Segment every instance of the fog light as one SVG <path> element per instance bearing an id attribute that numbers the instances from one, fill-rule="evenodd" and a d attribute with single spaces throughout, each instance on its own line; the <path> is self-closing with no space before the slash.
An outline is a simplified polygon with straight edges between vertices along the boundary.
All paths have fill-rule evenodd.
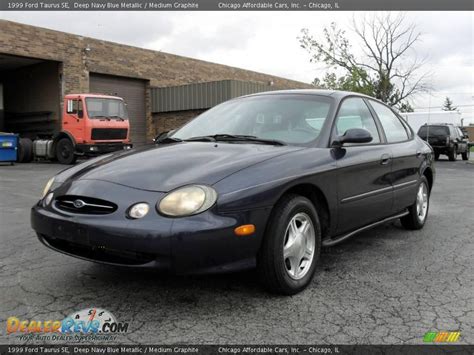
<path id="1" fill-rule="evenodd" d="M 136 219 L 144 218 L 142 217 L 146 216 L 149 211 L 149 205 L 146 203 L 138 203 L 132 206 L 131 206 L 128 212 L 128 216 L 131 218 Z"/>
<path id="2" fill-rule="evenodd" d="M 53 193 L 49 193 L 44 199 L 43 202 L 43 206 L 45 207 L 50 204 L 53 198 Z"/>
<path id="3" fill-rule="evenodd" d="M 88 149 L 91 151 L 98 151 L 98 147 L 94 146 L 92 146 Z"/>

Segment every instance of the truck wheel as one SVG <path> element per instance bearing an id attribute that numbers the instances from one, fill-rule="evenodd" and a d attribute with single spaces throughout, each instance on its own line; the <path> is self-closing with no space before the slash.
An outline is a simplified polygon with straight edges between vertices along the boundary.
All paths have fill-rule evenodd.
<path id="1" fill-rule="evenodd" d="M 457 150 L 455 145 L 448 153 L 449 162 L 450 161 L 455 161 L 457 157 Z"/>
<path id="2" fill-rule="evenodd" d="M 77 157 L 74 153 L 74 147 L 70 139 L 66 138 L 62 138 L 57 142 L 56 147 L 56 157 L 60 164 L 74 164 L 77 158 Z"/>
<path id="3" fill-rule="evenodd" d="M 469 160 L 470 156 L 470 147 L 467 147 L 467 148 L 466 152 L 462 153 L 462 159 L 466 161 L 467 160 Z"/>
<path id="4" fill-rule="evenodd" d="M 33 157 L 33 144 L 30 138 L 20 138 L 19 145 L 18 156 L 17 158 L 18 162 L 23 163 L 27 163 L 32 161 Z"/>

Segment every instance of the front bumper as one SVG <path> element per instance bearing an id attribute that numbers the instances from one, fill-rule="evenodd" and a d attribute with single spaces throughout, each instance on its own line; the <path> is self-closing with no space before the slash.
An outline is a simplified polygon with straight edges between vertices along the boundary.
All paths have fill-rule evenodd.
<path id="1" fill-rule="evenodd" d="M 93 156 L 101 154 L 109 153 L 126 149 L 130 149 L 134 146 L 130 143 L 117 142 L 119 143 L 106 143 L 84 144 L 78 144 L 75 146 L 76 154 L 80 155 Z"/>
<path id="2" fill-rule="evenodd" d="M 45 207 L 40 202 L 31 209 L 31 224 L 43 244 L 52 249 L 76 257 L 96 262 L 124 266 L 165 269 L 177 273 L 201 273 L 235 271 L 254 267 L 257 254 L 270 210 L 262 209 L 221 214 L 214 208 L 198 215 L 180 218 L 169 218 L 159 215 L 154 208 L 156 203 L 165 194 L 135 189 L 95 180 L 92 184 L 76 183 L 68 188 L 59 188 L 70 194 L 90 196 L 93 189 L 96 193 L 93 197 L 105 199 L 105 190 L 108 196 L 123 196 L 115 200 L 119 207 L 116 212 L 106 215 L 84 215 L 67 213 L 57 209 L 53 204 Z M 133 220 L 126 218 L 125 213 L 129 206 L 138 202 L 148 202 L 151 208 L 149 213 L 143 219 Z M 233 231 L 237 226 L 250 223 L 256 225 L 256 233 L 245 237 L 237 237 Z M 64 191 L 54 192 L 58 195 Z"/>

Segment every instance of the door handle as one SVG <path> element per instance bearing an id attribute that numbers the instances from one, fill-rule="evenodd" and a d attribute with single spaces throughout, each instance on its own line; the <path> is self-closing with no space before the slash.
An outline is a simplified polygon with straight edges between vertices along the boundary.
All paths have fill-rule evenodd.
<path id="1" fill-rule="evenodd" d="M 381 165 L 385 165 L 389 164 L 391 160 L 391 156 L 388 154 L 383 154 L 381 157 L 381 161 L 380 163 Z"/>

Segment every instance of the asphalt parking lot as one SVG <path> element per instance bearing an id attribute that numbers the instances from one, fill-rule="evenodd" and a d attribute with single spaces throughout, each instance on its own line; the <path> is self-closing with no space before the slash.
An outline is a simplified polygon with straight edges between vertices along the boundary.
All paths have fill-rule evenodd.
<path id="1" fill-rule="evenodd" d="M 152 272 L 119 269 L 75 259 L 49 250 L 37 240 L 29 225 L 29 209 L 37 201 L 48 178 L 65 167 L 47 163 L 0 166 L 0 261 L 0 343 L 23 343 L 14 336 L 6 334 L 5 320 L 12 315 L 21 319 L 62 319 L 72 312 L 95 306 L 109 310 L 121 321 L 129 322 L 129 333 L 120 336 L 120 343 L 172 344 L 245 343 L 249 344 L 324 343 L 339 344 L 358 343 L 381 344 L 420 343 L 426 331 L 461 331 L 460 343 L 474 343 L 474 164 L 461 161 L 456 162 L 440 161 L 436 163 L 437 175 L 427 224 L 422 231 L 408 232 L 397 222 L 363 233 L 344 243 L 324 251 L 314 281 L 306 291 L 292 297 L 271 296 L 262 290 L 253 272 L 228 275 L 175 277 Z"/>

